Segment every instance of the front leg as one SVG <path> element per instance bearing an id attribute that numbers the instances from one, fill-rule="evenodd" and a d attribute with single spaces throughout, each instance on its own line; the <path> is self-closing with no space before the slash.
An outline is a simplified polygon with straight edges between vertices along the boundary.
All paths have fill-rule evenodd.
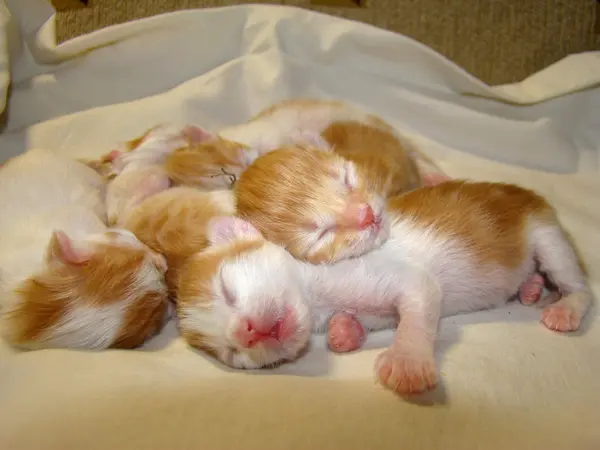
<path id="1" fill-rule="evenodd" d="M 423 276 L 418 280 L 413 280 L 409 289 L 404 289 L 404 294 L 397 300 L 397 307 L 400 319 L 393 342 L 388 349 L 378 356 L 375 365 L 376 374 L 381 384 L 401 395 L 419 394 L 435 388 L 437 381 L 437 372 L 434 359 L 434 344 L 436 338 L 441 306 L 441 291 L 436 281 L 428 276 Z"/>

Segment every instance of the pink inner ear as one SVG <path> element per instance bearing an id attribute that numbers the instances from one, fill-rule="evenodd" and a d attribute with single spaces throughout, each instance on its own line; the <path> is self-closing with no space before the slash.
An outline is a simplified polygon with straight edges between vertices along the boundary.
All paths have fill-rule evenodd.
<path id="1" fill-rule="evenodd" d="M 72 240 L 61 230 L 58 230 L 53 232 L 54 255 L 61 261 L 66 264 L 77 265 L 87 262 L 92 256 L 86 252 L 80 250 L 76 250 L 73 246 Z"/>
<path id="2" fill-rule="evenodd" d="M 210 140 L 214 138 L 214 134 L 209 132 L 206 130 L 200 127 L 192 125 L 188 125 L 183 128 L 181 132 L 182 136 L 190 140 L 192 144 L 196 144 L 204 142 Z"/>
<path id="3" fill-rule="evenodd" d="M 212 218 L 208 226 L 208 238 L 212 245 L 233 241 L 237 239 L 245 239 L 262 237 L 261 236 L 260 232 L 250 223 L 238 218 L 230 216 Z"/>
<path id="4" fill-rule="evenodd" d="M 111 162 L 115 160 L 121 153 L 121 151 L 117 150 L 112 150 L 103 157 L 104 161 L 109 162 Z"/>

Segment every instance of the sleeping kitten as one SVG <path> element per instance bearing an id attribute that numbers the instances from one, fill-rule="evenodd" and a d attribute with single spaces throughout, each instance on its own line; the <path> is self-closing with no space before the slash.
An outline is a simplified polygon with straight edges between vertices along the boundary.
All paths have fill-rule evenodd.
<path id="1" fill-rule="evenodd" d="M 280 147 L 297 145 L 310 146 L 335 153 L 354 162 L 367 181 L 378 194 L 386 198 L 423 185 L 435 184 L 447 178 L 438 167 L 407 138 L 381 119 L 343 102 L 311 99 L 287 100 L 267 108 L 243 124 L 226 128 L 195 147 L 182 150 L 168 156 L 166 165 L 170 178 L 183 185 L 192 185 L 204 188 L 225 188 L 232 187 L 241 174 L 255 158 Z"/>
<path id="2" fill-rule="evenodd" d="M 192 188 L 175 187 L 148 198 L 137 206 L 125 221 L 125 226 L 150 248 L 165 255 L 168 263 L 167 281 L 172 297 L 176 303 L 179 330 L 189 345 L 210 354 L 229 366 L 240 368 L 260 368 L 278 361 L 294 359 L 306 344 L 309 332 L 308 315 L 301 284 L 288 286 L 288 282 L 295 275 L 256 277 L 266 264 L 294 262 L 291 255 L 261 238 L 233 240 L 234 230 L 219 228 L 219 221 L 213 222 L 214 217 L 234 214 L 232 191 L 202 192 Z"/>
<path id="3" fill-rule="evenodd" d="M 331 153 L 307 149 L 301 150 L 291 147 L 273 151 L 260 157 L 242 174 L 235 188 L 237 213 L 242 218 L 250 222 L 269 240 L 284 247 L 297 259 L 314 264 L 331 264 L 360 256 L 378 248 L 388 240 L 390 225 L 389 213 L 385 209 L 385 201 L 373 191 L 353 163 Z M 330 326 L 329 343 L 333 351 L 345 352 L 357 349 L 362 345 L 364 333 L 349 315 L 333 316 Z M 533 274 L 520 288 L 520 297 L 524 303 L 534 303 L 539 297 L 543 288 L 539 274 Z"/>
<path id="4" fill-rule="evenodd" d="M 146 198 L 169 187 L 171 183 L 163 167 L 166 156 L 177 149 L 189 145 L 189 139 L 179 128 L 172 126 L 160 126 L 147 131 L 143 136 L 127 143 L 128 151 L 117 153 L 111 162 L 114 176 L 108 183 L 106 198 L 106 204 L 109 226 L 122 225 L 121 217 Z"/>
<path id="5" fill-rule="evenodd" d="M 387 209 L 391 224 L 391 237 L 377 249 L 358 257 L 327 265 L 314 265 L 287 258 L 284 250 L 271 244 L 266 248 L 259 231 L 249 223 L 225 216 L 212 222 L 212 233 L 226 236 L 234 243 L 252 243 L 251 258 L 235 257 L 231 270 L 211 281 L 207 286 L 218 286 L 225 298 L 220 305 L 259 304 L 264 283 L 274 280 L 281 288 L 281 297 L 288 298 L 284 287 L 308 300 L 313 329 L 320 331 L 333 313 L 348 313 L 358 318 L 367 329 L 379 329 L 393 326 L 399 322 L 393 344 L 376 359 L 375 370 L 379 381 L 390 390 L 403 395 L 420 393 L 431 389 L 438 383 L 434 359 L 434 346 L 439 318 L 503 305 L 539 265 L 557 287 L 559 300 L 543 309 L 541 321 L 549 329 L 562 332 L 577 330 L 593 299 L 578 258 L 561 227 L 553 209 L 542 197 L 531 191 L 509 184 L 451 181 L 436 186 L 415 190 L 388 200 Z M 204 314 L 205 299 L 192 296 L 198 300 L 189 302 L 189 316 L 202 315 L 192 324 L 198 333 L 211 333 L 216 316 Z M 252 348 L 255 339 L 268 339 L 268 332 L 262 329 L 256 334 L 253 325 L 239 332 Z M 286 359 L 283 342 L 280 348 L 281 358 Z M 219 327 L 227 326 L 227 321 L 219 321 Z M 271 342 L 272 349 L 277 348 L 277 342 Z M 296 342 L 305 336 L 298 333 Z"/>
<path id="6" fill-rule="evenodd" d="M 105 224 L 106 215 L 103 203 L 104 185 L 102 178 L 84 165 L 46 150 L 35 149 L 9 161 L 0 171 L 0 208 L 3 212 L 0 222 L 0 321 L 3 337 L 14 346 L 28 349 L 58 347 L 86 349 L 102 349 L 110 347 L 129 348 L 136 347 L 160 330 L 168 314 L 167 293 L 163 274 L 167 268 L 164 258 L 146 247 L 129 232 L 121 229 L 108 229 Z"/>
<path id="7" fill-rule="evenodd" d="M 137 236 L 139 240 L 156 252 L 162 254 L 166 259 L 168 268 L 167 273 L 167 282 L 171 273 L 176 272 L 177 265 L 191 255 L 204 250 L 208 244 L 205 227 L 211 217 L 234 214 L 234 201 L 232 192 L 228 190 L 205 192 L 189 187 L 174 187 L 147 198 L 126 214 L 123 219 L 124 227 Z"/>
<path id="8" fill-rule="evenodd" d="M 250 222 L 269 240 L 286 248 L 294 257 L 313 264 L 332 263 L 361 255 L 378 247 L 387 240 L 389 232 L 389 222 L 385 209 L 385 199 L 373 190 L 354 164 L 334 154 L 312 149 L 301 149 L 289 147 L 276 150 L 261 156 L 242 174 L 235 187 L 237 212 L 240 217 Z"/>

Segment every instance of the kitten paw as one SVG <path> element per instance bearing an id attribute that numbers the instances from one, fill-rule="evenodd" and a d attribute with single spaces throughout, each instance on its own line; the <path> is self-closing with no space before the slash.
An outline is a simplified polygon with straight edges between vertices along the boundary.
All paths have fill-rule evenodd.
<path id="1" fill-rule="evenodd" d="M 552 305 L 545 308 L 542 313 L 541 321 L 548 329 L 561 332 L 575 331 L 579 328 L 581 316 L 569 308 L 562 305 Z"/>
<path id="2" fill-rule="evenodd" d="M 384 386 L 401 395 L 409 395 L 420 394 L 433 389 L 437 383 L 435 364 L 432 357 L 421 355 L 415 352 L 403 352 L 402 350 L 391 347 L 378 356 L 375 365 L 375 371 L 380 383 Z"/>
<path id="3" fill-rule="evenodd" d="M 366 334 L 364 329 L 358 320 L 353 315 L 346 313 L 336 313 L 331 318 L 328 325 L 327 337 L 329 349 L 334 352 L 340 353 L 349 352 L 359 349 L 362 345 L 365 339 Z"/>
<path id="4" fill-rule="evenodd" d="M 538 273 L 535 273 L 528 278 L 519 288 L 519 299 L 522 304 L 527 305 L 531 305 L 535 303 L 540 299 L 542 291 L 544 284 L 544 279 L 542 275 Z"/>

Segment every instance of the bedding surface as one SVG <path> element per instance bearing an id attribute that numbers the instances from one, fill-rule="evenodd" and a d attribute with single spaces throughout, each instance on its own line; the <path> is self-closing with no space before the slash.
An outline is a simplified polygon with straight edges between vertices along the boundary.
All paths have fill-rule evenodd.
<path id="1" fill-rule="evenodd" d="M 74 157 L 94 157 L 159 122 L 196 123 L 214 130 L 243 121 L 270 103 L 297 96 L 343 99 L 374 112 L 412 136 L 453 177 L 520 183 L 547 196 L 581 249 L 596 297 L 600 291 L 600 52 L 574 55 L 516 85 L 489 87 L 412 39 L 360 24 L 294 8 L 259 5 L 177 12 L 110 28 L 55 46 L 51 6 L 42 0 L 0 0 L 3 44 L 0 48 L 0 87 L 7 96 L 0 145 L 0 162 L 33 147 L 46 147 Z M 540 310 L 513 304 L 501 309 L 443 319 L 437 349 L 441 386 L 434 392 L 414 401 L 401 400 L 374 383 L 372 368 L 375 357 L 391 341 L 392 331 L 371 334 L 363 351 L 342 356 L 328 353 L 322 337 L 314 337 L 310 351 L 301 360 L 270 371 L 235 372 L 186 347 L 171 324 L 140 351 L 85 352 L 58 350 L 18 353 L 0 342 L 0 448 L 9 450 L 132 449 L 443 449 L 600 449 L 600 324 L 594 307 L 579 332 L 561 336 L 539 325 Z"/>

